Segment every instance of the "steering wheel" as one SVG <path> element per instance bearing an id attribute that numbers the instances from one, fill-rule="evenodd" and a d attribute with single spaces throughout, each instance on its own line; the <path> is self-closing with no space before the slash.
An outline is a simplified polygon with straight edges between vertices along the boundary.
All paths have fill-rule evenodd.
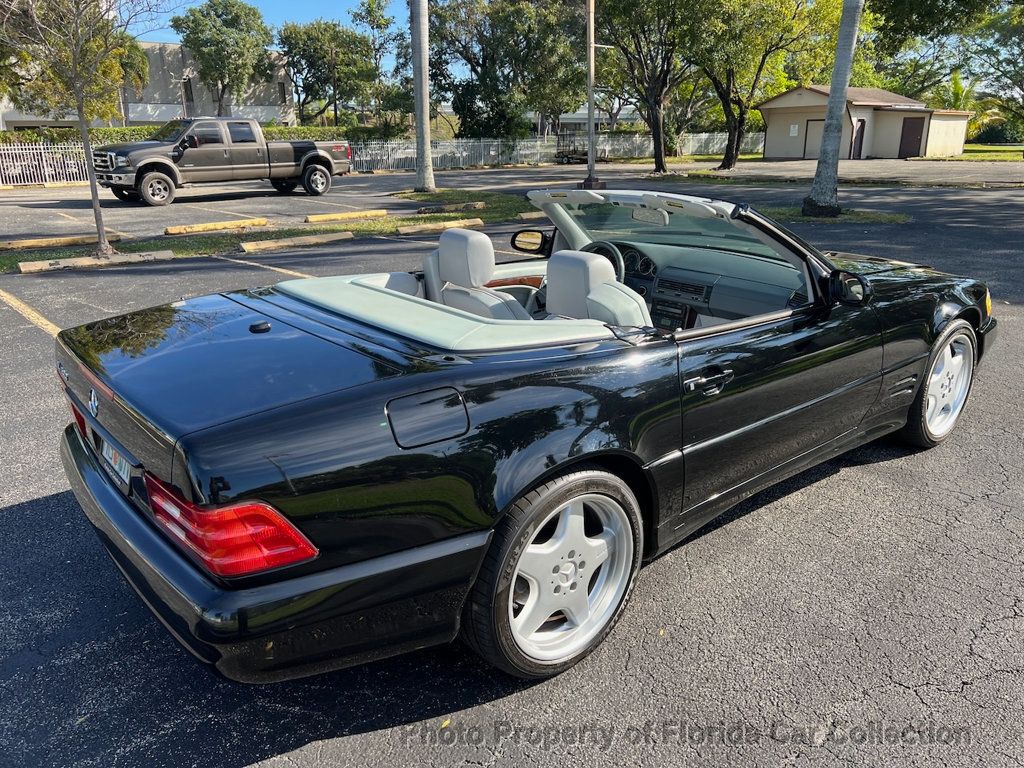
<path id="1" fill-rule="evenodd" d="M 611 259 L 614 263 L 617 281 L 624 284 L 625 272 L 625 262 L 621 252 L 615 244 L 606 240 L 595 240 L 583 246 L 580 250 L 587 252 L 597 253 Z"/>

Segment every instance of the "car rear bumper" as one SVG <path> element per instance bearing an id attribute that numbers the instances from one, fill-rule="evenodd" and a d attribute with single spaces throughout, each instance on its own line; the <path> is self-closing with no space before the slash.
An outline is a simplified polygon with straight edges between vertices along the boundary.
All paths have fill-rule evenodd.
<path id="1" fill-rule="evenodd" d="M 979 327 L 977 335 L 979 343 L 978 357 L 979 363 L 984 357 L 994 343 L 998 335 L 998 324 L 995 316 L 991 316 Z"/>
<path id="2" fill-rule="evenodd" d="M 228 590 L 208 579 L 164 538 L 111 483 L 91 450 L 86 447 L 73 424 L 68 426 L 61 442 L 61 455 L 71 488 L 112 559 L 148 607 L 187 649 L 231 680 L 257 683 L 289 679 L 352 665 L 453 640 L 457 633 L 462 606 L 490 540 L 491 531 L 469 534 L 377 558 L 258 587 Z"/>

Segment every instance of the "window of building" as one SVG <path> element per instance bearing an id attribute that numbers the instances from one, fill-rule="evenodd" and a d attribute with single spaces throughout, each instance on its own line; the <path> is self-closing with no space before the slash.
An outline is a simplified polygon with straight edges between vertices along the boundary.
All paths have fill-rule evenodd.
<path id="1" fill-rule="evenodd" d="M 215 123 L 198 123 L 192 129 L 192 133 L 196 138 L 198 146 L 218 144 L 224 144 L 219 126 Z"/>
<path id="2" fill-rule="evenodd" d="M 287 97 L 287 93 L 286 84 L 282 81 L 277 82 L 278 90 L 279 100 L 281 104 L 286 104 L 288 100 Z"/>
<path id="3" fill-rule="evenodd" d="M 256 143 L 257 139 L 250 124 L 243 122 L 231 122 L 227 124 L 232 144 L 247 143 Z"/>

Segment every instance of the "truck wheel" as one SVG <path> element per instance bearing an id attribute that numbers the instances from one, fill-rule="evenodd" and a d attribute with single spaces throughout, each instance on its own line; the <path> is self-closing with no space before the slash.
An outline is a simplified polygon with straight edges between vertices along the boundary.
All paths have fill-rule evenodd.
<path id="1" fill-rule="evenodd" d="M 331 174 L 326 168 L 318 164 L 314 164 L 307 167 L 303 173 L 302 180 L 303 189 L 310 195 L 315 196 L 320 196 L 328 192 L 331 187 Z"/>
<path id="2" fill-rule="evenodd" d="M 174 182 L 165 174 L 153 171 L 145 175 L 139 185 L 139 193 L 145 203 L 151 206 L 164 206 L 173 201 L 175 194 Z"/>
<path id="3" fill-rule="evenodd" d="M 140 200 L 140 196 L 138 192 L 134 190 L 118 187 L 111 187 L 111 191 L 118 200 L 125 202 L 137 202 Z"/>
<path id="4" fill-rule="evenodd" d="M 518 499 L 496 527 L 494 538 L 464 609 L 461 634 L 469 646 L 495 666 L 515 676 L 534 679 L 553 676 L 573 666 L 601 643 L 619 618 L 632 590 L 643 552 L 643 530 L 638 503 L 627 484 L 618 477 L 594 467 L 587 466 L 555 478 Z"/>
<path id="5" fill-rule="evenodd" d="M 294 191 L 298 184 L 296 181 L 281 181 L 275 180 L 270 182 L 274 189 L 279 193 L 284 194 L 288 194 Z"/>

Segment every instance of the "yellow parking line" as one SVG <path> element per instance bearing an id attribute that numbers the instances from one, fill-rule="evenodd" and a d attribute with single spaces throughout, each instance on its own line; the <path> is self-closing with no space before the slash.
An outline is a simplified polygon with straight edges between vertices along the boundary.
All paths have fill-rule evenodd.
<path id="1" fill-rule="evenodd" d="M 313 275 L 290 269 L 268 265 L 253 261 L 233 258 L 222 256 L 211 256 L 211 258 L 247 266 L 251 266 L 281 273 L 300 278 L 310 278 L 314 277 Z"/>
<path id="2" fill-rule="evenodd" d="M 59 333 L 60 328 L 48 320 L 42 315 L 30 306 L 16 297 L 0 289 L 0 299 L 30 322 L 50 335 L 55 337 Z"/>

